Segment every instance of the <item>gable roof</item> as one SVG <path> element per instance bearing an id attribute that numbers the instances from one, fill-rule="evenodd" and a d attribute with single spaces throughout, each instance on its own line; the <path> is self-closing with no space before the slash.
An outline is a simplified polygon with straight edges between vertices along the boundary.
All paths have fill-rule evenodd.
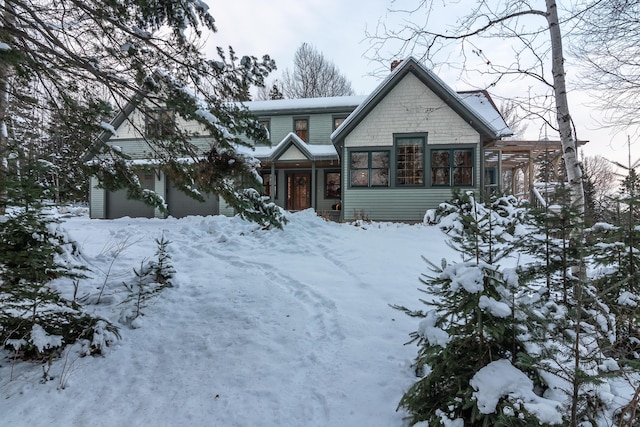
<path id="1" fill-rule="evenodd" d="M 294 132 L 289 132 L 276 146 L 257 146 L 253 149 L 239 146 L 235 148 L 240 152 L 257 158 L 271 162 L 277 161 L 292 147 L 298 149 L 307 159 L 312 161 L 325 160 L 339 160 L 335 147 L 331 144 L 309 144 L 300 139 Z"/>
<path id="2" fill-rule="evenodd" d="M 330 136 L 339 153 L 344 139 L 391 91 L 404 77 L 410 73 L 414 75 L 437 96 L 471 126 L 481 134 L 483 140 L 490 141 L 499 139 L 512 133 L 496 109 L 487 92 L 482 91 L 457 93 L 436 75 L 422 65 L 414 57 L 408 57 L 399 64 L 390 74 L 353 112 Z"/>

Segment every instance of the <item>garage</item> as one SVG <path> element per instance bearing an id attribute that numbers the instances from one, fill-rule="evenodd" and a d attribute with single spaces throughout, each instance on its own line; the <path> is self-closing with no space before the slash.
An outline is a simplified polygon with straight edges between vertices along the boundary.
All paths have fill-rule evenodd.
<path id="1" fill-rule="evenodd" d="M 168 207 L 169 215 L 176 218 L 180 218 L 191 215 L 201 215 L 199 216 L 215 215 L 219 214 L 219 205 L 217 195 L 211 194 L 204 194 L 205 201 L 201 202 L 190 197 L 176 187 L 169 181 L 166 200 Z"/>

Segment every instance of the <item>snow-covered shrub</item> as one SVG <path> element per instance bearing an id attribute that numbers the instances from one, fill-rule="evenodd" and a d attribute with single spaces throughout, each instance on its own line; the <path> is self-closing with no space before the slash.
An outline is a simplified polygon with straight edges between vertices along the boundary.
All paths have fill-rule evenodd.
<path id="1" fill-rule="evenodd" d="M 1 217 L 0 226 L 0 345 L 18 354 L 23 358 L 47 358 L 56 353 L 65 345 L 84 339 L 92 341 L 96 326 L 101 320 L 84 312 L 77 302 L 65 298 L 50 284 L 55 280 L 65 286 L 72 286 L 84 277 L 86 270 L 79 261 L 77 249 L 54 220 L 46 217 L 36 210 L 26 209 Z M 113 332 L 117 334 L 115 327 L 108 326 Z M 93 352 L 99 352 L 101 348 L 95 347 Z"/>
<path id="2" fill-rule="evenodd" d="M 444 416 L 448 421 L 461 420 L 466 425 L 533 425 L 562 423 L 562 416 L 557 403 L 541 397 L 540 390 L 547 388 L 543 379 L 533 367 L 535 360 L 520 357 L 527 352 L 528 317 L 520 299 L 526 292 L 515 269 L 502 267 L 497 263 L 511 252 L 517 226 L 523 215 L 521 208 L 514 208 L 515 201 L 508 198 L 498 199 L 488 207 L 476 202 L 472 193 L 457 194 L 453 202 L 443 204 L 439 225 L 451 237 L 449 244 L 462 254 L 463 262 L 449 262 L 443 259 L 439 266 L 427 260 L 430 272 L 420 279 L 434 298 L 430 301 L 422 301 L 428 306 L 424 312 L 396 306 L 411 316 L 424 317 L 417 330 L 411 334 L 412 342 L 418 343 L 419 349 L 414 366 L 416 374 L 420 378 L 404 395 L 398 405 L 410 411 L 412 424 L 425 421 L 430 425 L 442 425 Z M 503 367 L 496 376 L 511 375 L 514 381 L 495 384 L 487 380 L 487 372 L 497 367 Z"/>
<path id="3" fill-rule="evenodd" d="M 490 215 L 492 224 L 512 235 L 519 233 L 521 224 L 524 223 L 527 211 L 527 202 L 519 200 L 511 195 L 502 195 L 492 194 L 487 204 L 478 201 L 474 192 L 455 189 L 451 200 L 441 203 L 437 209 L 431 209 L 426 212 L 423 222 L 427 225 L 437 225 L 444 231 L 448 233 L 452 231 L 461 232 L 464 227 L 463 221 L 465 217 L 486 218 Z"/>

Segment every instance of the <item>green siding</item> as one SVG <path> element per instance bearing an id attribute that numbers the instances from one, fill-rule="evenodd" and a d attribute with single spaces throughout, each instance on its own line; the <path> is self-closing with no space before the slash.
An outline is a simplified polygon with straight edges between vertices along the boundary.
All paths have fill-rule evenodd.
<path id="1" fill-rule="evenodd" d="M 271 141 L 272 145 L 276 145 L 285 138 L 286 135 L 293 131 L 293 119 L 291 115 L 287 116 L 270 116 L 271 134 Z"/>
<path id="2" fill-rule="evenodd" d="M 333 119 L 332 121 L 333 114 L 316 114 L 309 117 L 310 137 L 309 144 L 326 144 L 331 142 L 330 136 L 333 131 L 332 127 L 333 125 Z"/>
<path id="3" fill-rule="evenodd" d="M 451 199 L 453 187 L 396 188 L 349 188 L 349 180 L 348 161 L 343 162 L 342 172 L 343 204 L 342 208 L 344 221 L 349 221 L 364 218 L 375 221 L 422 221 L 427 210 L 437 208 L 440 203 Z M 474 187 L 460 187 L 465 190 L 478 191 L 480 179 L 480 149 L 476 146 L 474 154 Z M 346 147 L 343 151 L 343 159 L 347 158 L 347 150 Z"/>
<path id="4" fill-rule="evenodd" d="M 376 221 L 422 221 L 426 210 L 435 208 L 442 202 L 451 198 L 452 192 L 451 188 L 433 189 L 355 189 L 347 190 L 344 197 L 343 216 L 346 221 L 364 218 Z"/>
<path id="5" fill-rule="evenodd" d="M 261 119 L 270 119 L 270 133 L 272 145 L 276 145 L 286 137 L 290 133 L 294 131 L 293 123 L 294 117 L 303 117 L 308 118 L 309 134 L 309 144 L 326 144 L 331 143 L 330 136 L 333 131 L 333 119 L 334 113 L 324 113 L 320 114 L 298 115 L 264 116 L 260 116 Z"/>

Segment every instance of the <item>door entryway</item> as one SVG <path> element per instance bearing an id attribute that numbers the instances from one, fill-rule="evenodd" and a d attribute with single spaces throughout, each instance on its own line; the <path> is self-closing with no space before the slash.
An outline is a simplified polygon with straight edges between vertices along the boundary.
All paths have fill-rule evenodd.
<path id="1" fill-rule="evenodd" d="M 287 209 L 295 211 L 307 209 L 311 207 L 311 173 L 307 172 L 296 172 L 287 174 Z"/>

